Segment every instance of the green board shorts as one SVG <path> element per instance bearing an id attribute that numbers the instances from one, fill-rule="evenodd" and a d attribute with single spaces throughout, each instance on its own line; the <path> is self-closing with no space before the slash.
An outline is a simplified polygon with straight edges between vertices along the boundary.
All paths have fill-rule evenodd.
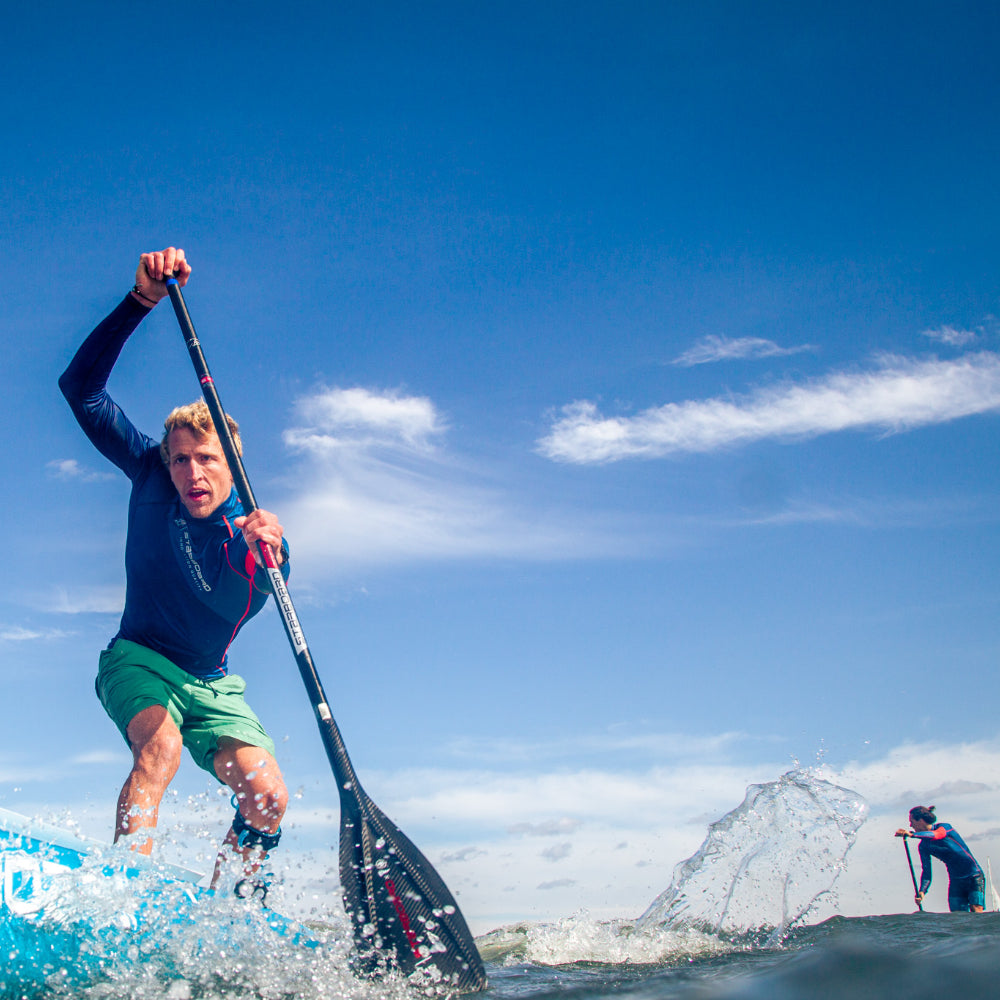
<path id="1" fill-rule="evenodd" d="M 131 641 L 119 638 L 100 654 L 99 669 L 95 685 L 101 703 L 128 743 L 127 726 L 139 711 L 155 705 L 164 706 L 182 734 L 183 742 L 199 767 L 216 777 L 213 761 L 221 737 L 230 737 L 264 749 L 274 757 L 275 745 L 243 697 L 247 683 L 235 673 L 212 681 L 196 678 L 153 650 Z"/>

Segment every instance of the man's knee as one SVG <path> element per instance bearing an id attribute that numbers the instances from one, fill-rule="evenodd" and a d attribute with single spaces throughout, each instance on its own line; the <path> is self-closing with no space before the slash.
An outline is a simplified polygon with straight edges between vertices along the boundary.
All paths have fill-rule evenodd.
<path id="1" fill-rule="evenodd" d="M 288 792 L 281 775 L 277 773 L 275 782 L 262 800 L 262 806 L 279 820 L 285 813 L 288 802 Z"/>
<path id="2" fill-rule="evenodd" d="M 237 796 L 239 807 L 247 821 L 256 826 L 271 828 L 277 828 L 286 810 L 288 802 L 288 792 L 279 770 L 275 767 L 267 773 L 258 773 Z"/>
<path id="3" fill-rule="evenodd" d="M 278 765 L 271 754 L 264 749 L 227 738 L 221 742 L 214 760 L 216 775 L 232 789 L 244 820 L 253 827 L 264 830 L 276 830 L 287 807 L 288 793 Z"/>

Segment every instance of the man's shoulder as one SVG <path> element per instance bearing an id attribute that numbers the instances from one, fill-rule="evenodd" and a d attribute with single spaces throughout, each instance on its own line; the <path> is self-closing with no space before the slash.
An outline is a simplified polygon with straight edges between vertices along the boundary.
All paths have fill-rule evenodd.
<path id="1" fill-rule="evenodd" d="M 144 499 L 152 500 L 163 499 L 170 500 L 177 496 L 175 488 L 161 456 L 158 443 L 148 439 L 149 444 L 137 460 L 135 473 L 132 477 L 133 492 L 139 494 Z"/>

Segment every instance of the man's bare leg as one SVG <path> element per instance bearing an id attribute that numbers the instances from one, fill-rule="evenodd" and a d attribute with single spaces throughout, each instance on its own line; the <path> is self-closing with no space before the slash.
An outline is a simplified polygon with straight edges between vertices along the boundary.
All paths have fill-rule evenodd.
<path id="1" fill-rule="evenodd" d="M 155 705 L 142 710 L 133 717 L 126 730 L 133 755 L 133 767 L 122 788 L 118 799 L 114 842 L 122 836 L 132 836 L 144 830 L 156 828 L 158 818 L 158 807 L 169 784 L 177 772 L 181 760 L 182 736 L 164 706 Z M 152 836 L 133 843 L 132 850 L 149 855 L 153 846 Z"/>
<path id="2" fill-rule="evenodd" d="M 287 805 L 288 793 L 276 761 L 266 750 L 233 739 L 223 738 L 214 757 L 214 765 L 217 776 L 234 791 L 241 816 L 248 826 L 263 834 L 277 834 Z M 230 826 L 218 856 L 212 880 L 213 888 L 218 883 L 224 866 L 235 854 L 241 861 L 241 877 L 254 875 L 267 853 L 256 846 L 239 846 L 239 834 Z"/>

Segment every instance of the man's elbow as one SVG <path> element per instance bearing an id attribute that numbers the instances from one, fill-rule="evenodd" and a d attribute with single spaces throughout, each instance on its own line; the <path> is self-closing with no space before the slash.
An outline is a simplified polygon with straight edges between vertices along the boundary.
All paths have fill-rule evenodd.
<path id="1" fill-rule="evenodd" d="M 75 392 L 76 382 L 70 369 L 68 367 L 59 377 L 58 382 L 58 386 L 62 394 L 68 401 L 72 403 L 73 398 L 78 394 Z"/>

